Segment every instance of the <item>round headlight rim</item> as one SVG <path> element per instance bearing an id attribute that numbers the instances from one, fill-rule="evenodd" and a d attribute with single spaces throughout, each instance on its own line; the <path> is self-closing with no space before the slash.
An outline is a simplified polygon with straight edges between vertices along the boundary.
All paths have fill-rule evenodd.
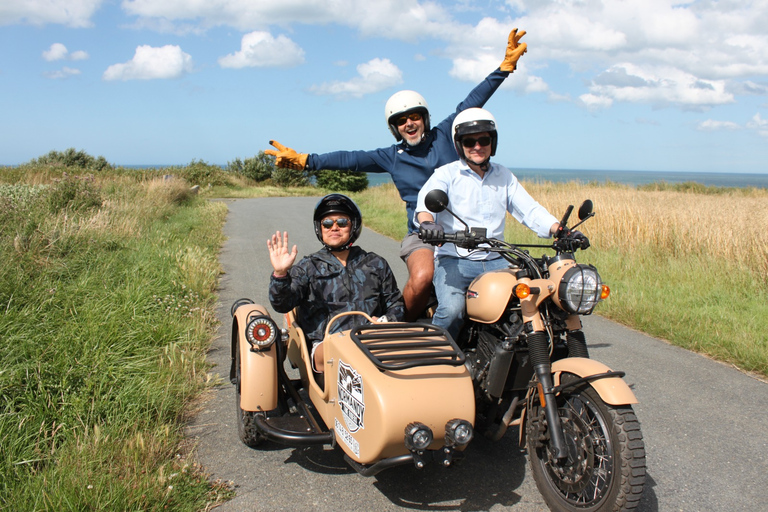
<path id="1" fill-rule="evenodd" d="M 570 314 L 588 315 L 592 313 L 601 299 L 600 297 L 602 290 L 602 279 L 599 274 L 596 267 L 590 264 L 576 264 L 565 272 L 562 277 L 558 289 L 558 298 L 561 308 Z M 585 276 L 588 274 L 593 274 L 596 283 L 595 292 L 592 297 L 582 301 L 581 305 L 575 306 L 568 296 L 569 287 L 572 283 L 575 275 L 580 275 Z M 582 277 L 582 284 L 584 281 L 584 277 Z"/>

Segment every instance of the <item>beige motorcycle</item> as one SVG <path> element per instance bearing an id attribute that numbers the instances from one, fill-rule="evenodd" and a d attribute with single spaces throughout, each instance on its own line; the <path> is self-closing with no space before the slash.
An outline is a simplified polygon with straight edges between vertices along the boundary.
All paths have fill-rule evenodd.
<path id="1" fill-rule="evenodd" d="M 645 451 L 640 426 L 631 406 L 638 401 L 619 373 L 589 358 L 579 315 L 589 314 L 609 292 L 593 266 L 576 264 L 573 254 L 583 242 L 566 236 L 545 247 L 555 250 L 555 255 L 534 258 L 518 246 L 486 237 L 482 229 L 468 228 L 463 232 L 446 235 L 429 243 L 453 243 L 468 249 L 497 252 L 510 263 L 509 268 L 479 275 L 467 292 L 467 319 L 457 341 L 441 328 L 427 323 L 368 323 L 340 333 L 328 334 L 342 315 L 365 315 L 359 312 L 342 313 L 330 320 L 325 338 L 325 370 L 321 379 L 311 368 L 310 351 L 293 311 L 286 315 L 283 331 L 263 307 L 243 298 L 233 305 L 231 381 L 236 387 L 239 438 L 253 448 L 268 440 L 291 446 L 326 444 L 341 448 L 349 465 L 365 477 L 405 463 L 421 468 L 434 461 L 443 466 L 451 466 L 478 432 L 497 441 L 513 426 L 519 426 L 519 441 L 527 450 L 536 484 L 550 508 L 559 511 L 613 511 L 633 509 L 639 503 L 645 480 Z M 432 191 L 426 205 L 434 212 L 447 210 L 448 200 L 443 192 Z M 593 216 L 591 202 L 585 202 L 578 214 L 582 221 Z M 289 378 L 284 362 L 298 369 L 298 378 Z M 560 224 L 565 228 L 572 206 Z"/>

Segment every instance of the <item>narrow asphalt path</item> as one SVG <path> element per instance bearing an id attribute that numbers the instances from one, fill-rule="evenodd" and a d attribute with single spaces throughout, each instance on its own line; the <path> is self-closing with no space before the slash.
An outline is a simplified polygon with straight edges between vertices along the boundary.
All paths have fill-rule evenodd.
<path id="1" fill-rule="evenodd" d="M 212 478 L 233 482 L 238 496 L 216 509 L 229 512 L 259 510 L 322 511 L 392 510 L 465 511 L 547 511 L 535 486 L 525 456 L 516 443 L 517 430 L 511 430 L 500 442 L 492 443 L 481 438 L 472 442 L 461 465 L 447 469 L 434 467 L 419 471 L 405 465 L 366 479 L 349 468 L 337 450 L 314 448 L 298 449 L 269 444 L 252 450 L 239 442 L 235 420 L 234 388 L 228 382 L 230 359 L 231 302 L 244 296 L 268 307 L 267 288 L 271 270 L 265 240 L 277 230 L 288 230 L 291 244 L 298 244 L 300 257 L 319 248 L 310 220 L 316 198 L 270 198 L 227 201 L 230 209 L 225 231 L 227 239 L 220 258 L 224 273 L 220 282 L 218 314 L 222 324 L 208 356 L 223 384 L 210 392 L 202 408 L 188 425 L 188 436 L 197 443 L 197 458 Z M 648 478 L 639 511 L 767 511 L 768 477 L 768 385 L 730 367 L 670 345 L 594 315 L 584 321 L 591 357 L 623 372 L 641 402 L 635 407 L 646 442 Z M 408 273 L 398 257 L 399 243 L 364 228 L 359 245 L 388 259 L 402 288 Z M 588 251 L 579 259 L 589 261 Z"/>

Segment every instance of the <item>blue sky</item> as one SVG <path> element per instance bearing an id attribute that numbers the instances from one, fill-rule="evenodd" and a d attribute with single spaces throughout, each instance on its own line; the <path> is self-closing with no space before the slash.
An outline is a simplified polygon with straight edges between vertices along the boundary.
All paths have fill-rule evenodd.
<path id="1" fill-rule="evenodd" d="M 434 123 L 444 118 L 469 91 L 502 61 L 509 31 L 515 27 L 528 31 L 523 39 L 529 46 L 516 71 L 486 105 L 499 121 L 500 147 L 495 160 L 513 168 L 540 168 L 768 173 L 768 0 L 744 1 L 597 0 L 415 1 L 390 0 L 1 0 L 0 15 L 0 165 L 17 165 L 53 150 L 80 149 L 119 165 L 182 165 L 198 159 L 219 164 L 256 155 L 273 138 L 301 152 L 372 149 L 394 143 L 384 120 L 384 104 L 390 95 L 402 89 L 415 89 L 427 98 Z"/>

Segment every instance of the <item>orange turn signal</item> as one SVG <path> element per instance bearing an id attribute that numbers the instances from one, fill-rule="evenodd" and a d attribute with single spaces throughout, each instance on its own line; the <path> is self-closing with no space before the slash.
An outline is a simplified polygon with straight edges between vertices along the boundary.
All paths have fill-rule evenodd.
<path id="1" fill-rule="evenodd" d="M 602 300 L 607 299 L 610 294 L 610 288 L 606 285 L 603 284 L 602 287 L 600 298 Z"/>
<path id="2" fill-rule="evenodd" d="M 522 283 L 518 283 L 514 288 L 514 292 L 515 296 L 519 299 L 524 299 L 528 297 L 531 293 L 530 287 L 526 284 Z"/>

